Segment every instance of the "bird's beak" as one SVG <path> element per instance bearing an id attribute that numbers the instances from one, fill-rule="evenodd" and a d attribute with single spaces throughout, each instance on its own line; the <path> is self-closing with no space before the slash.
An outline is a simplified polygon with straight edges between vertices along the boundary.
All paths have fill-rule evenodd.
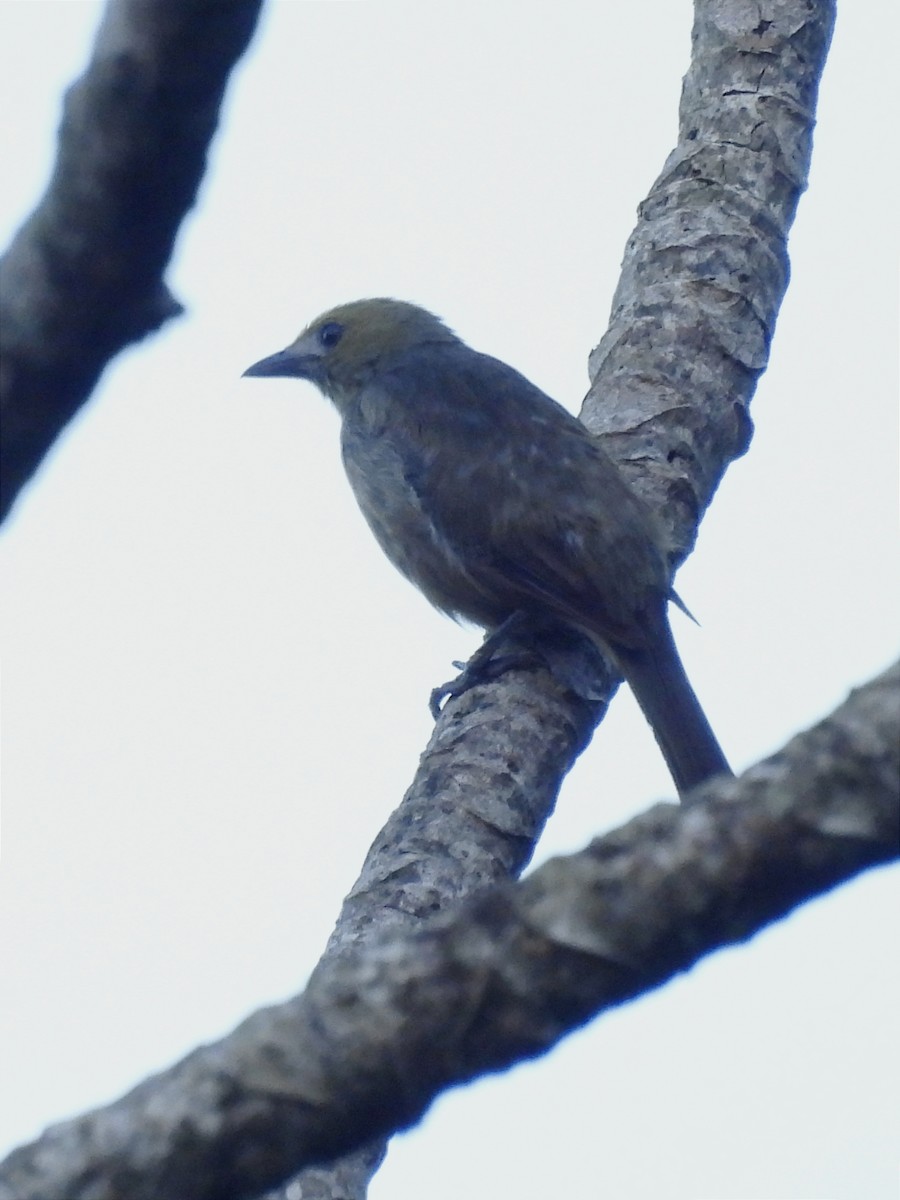
<path id="1" fill-rule="evenodd" d="M 309 379 L 313 377 L 316 359 L 314 355 L 299 354 L 291 347 L 255 362 L 243 372 L 243 376 L 258 377 L 288 377 Z"/>

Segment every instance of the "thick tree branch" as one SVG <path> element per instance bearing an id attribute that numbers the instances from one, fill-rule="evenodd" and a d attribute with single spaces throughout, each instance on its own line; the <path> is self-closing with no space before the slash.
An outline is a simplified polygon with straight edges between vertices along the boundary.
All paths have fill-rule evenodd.
<path id="1" fill-rule="evenodd" d="M 550 861 L 523 882 L 497 885 L 414 929 L 382 933 L 334 955 L 317 969 L 301 997 L 255 1014 L 219 1043 L 199 1050 L 109 1107 L 52 1128 L 37 1142 L 14 1152 L 0 1168 L 0 1200 L 89 1200 L 244 1200 L 309 1162 L 344 1152 L 414 1122 L 443 1089 L 547 1051 L 565 1035 L 608 1008 L 661 985 L 715 950 L 744 940 L 809 899 L 864 870 L 897 857 L 900 843 L 900 663 L 853 694 L 835 713 L 738 780 L 711 781 L 684 806 L 660 804 L 575 855 Z"/>
<path id="2" fill-rule="evenodd" d="M 628 244 L 608 330 L 590 359 L 592 385 L 581 416 L 653 507 L 670 535 L 673 566 L 683 559 L 693 544 L 698 522 L 729 462 L 747 450 L 752 430 L 748 409 L 768 351 L 788 275 L 787 236 L 808 175 L 818 87 L 834 25 L 834 0 L 763 0 L 757 5 L 722 4 L 722 0 L 695 0 L 692 58 L 682 95 L 678 143 L 644 204 Z M 602 715 L 618 683 L 585 642 L 566 651 L 571 690 L 560 690 L 549 671 L 511 672 L 449 704 L 438 723 L 437 738 L 452 738 L 452 756 L 440 762 L 447 781 L 454 779 L 458 760 L 481 765 L 457 786 L 423 795 L 452 795 L 462 808 L 475 809 L 487 796 L 496 796 L 497 828 L 518 828 L 519 809 L 509 804 L 508 776 L 538 752 L 548 769 L 538 801 L 546 806 L 533 835 L 549 815 L 562 779 Z M 352 927 L 339 920 L 336 938 L 352 938 L 358 929 L 376 930 L 396 912 L 416 912 L 425 894 L 437 908 L 483 882 L 482 865 L 455 854 L 456 822 L 441 815 L 450 805 L 432 805 L 426 854 L 404 842 L 407 831 L 414 828 L 405 801 L 379 841 L 395 840 L 395 854 L 407 867 L 396 875 L 395 907 L 386 908 L 362 885 Z M 351 1164 L 355 1190 L 319 1175 L 299 1180 L 309 1200 L 360 1200 L 365 1195 L 363 1163 Z M 522 867 L 532 850 L 514 835 L 500 864 Z M 478 758 L 488 728 L 490 756 Z M 404 900 L 405 879 L 412 875 L 414 893 Z M 548 772 L 555 752 L 556 779 Z"/>
<path id="3" fill-rule="evenodd" d="M 801 193 L 807 185 L 818 87 L 834 25 L 834 0 L 764 0 L 756 5 L 695 0 L 692 61 L 682 89 L 678 143 L 639 210 L 639 220 L 628 242 L 609 327 L 590 359 L 592 386 L 582 416 L 635 485 L 664 517 L 672 537 L 673 561 L 680 561 L 692 546 L 699 520 L 729 462 L 746 451 L 752 430 L 747 408 L 767 359 L 776 319 L 789 277 L 787 239 Z"/>
<path id="4" fill-rule="evenodd" d="M 678 144 L 640 211 L 640 219 L 629 241 L 609 328 L 591 358 L 592 385 L 581 416 L 658 515 L 669 536 L 673 565 L 682 560 L 694 542 L 698 522 L 729 462 L 746 451 L 752 430 L 747 410 L 763 367 L 788 277 L 787 236 L 808 175 L 818 84 L 829 47 L 834 17 L 834 0 L 765 1 L 757 5 L 722 4 L 720 0 L 696 0 L 692 61 L 683 89 Z M 612 670 L 600 677 L 585 645 L 582 658 L 573 650 L 570 678 L 588 685 L 571 689 L 596 699 L 598 720 L 617 682 Z M 559 696 L 546 672 L 535 671 L 530 680 L 534 704 L 542 705 L 553 728 L 560 722 L 557 705 L 577 704 L 571 692 Z M 461 737 L 479 722 L 479 704 L 448 705 Z M 505 675 L 494 687 L 509 687 L 508 700 L 499 700 L 510 715 L 518 700 Z M 506 739 L 510 758 L 529 751 L 511 736 Z"/>
<path id="5" fill-rule="evenodd" d="M 164 286 L 163 277 L 181 221 L 195 201 L 229 74 L 252 37 L 261 0 L 109 0 L 87 72 L 67 92 L 56 164 L 47 193 L 13 241 L 0 265 L 0 420 L 0 520 L 64 426 L 86 400 L 109 360 L 126 346 L 153 331 L 182 310 Z"/>

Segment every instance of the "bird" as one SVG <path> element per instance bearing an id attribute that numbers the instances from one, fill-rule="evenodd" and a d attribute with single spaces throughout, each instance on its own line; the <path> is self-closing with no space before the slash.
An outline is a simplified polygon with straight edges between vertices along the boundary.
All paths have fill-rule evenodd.
<path id="1" fill-rule="evenodd" d="M 313 320 L 288 347 L 256 362 L 243 373 L 251 377 L 290 377 L 312 382 L 334 405 L 340 417 L 343 465 L 362 513 L 389 560 L 439 611 L 485 628 L 487 642 L 522 618 L 563 623 L 583 633 L 609 657 L 630 686 L 653 731 L 680 795 L 730 768 L 681 664 L 668 619 L 669 602 L 684 607 L 672 588 L 663 534 L 651 507 L 634 492 L 603 448 L 576 417 L 507 363 L 468 347 L 439 317 L 411 302 L 375 297 L 335 306 Z"/>

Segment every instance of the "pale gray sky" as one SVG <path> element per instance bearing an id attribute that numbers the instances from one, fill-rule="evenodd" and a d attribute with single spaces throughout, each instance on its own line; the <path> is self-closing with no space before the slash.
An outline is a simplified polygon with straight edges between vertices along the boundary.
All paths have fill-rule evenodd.
<path id="1" fill-rule="evenodd" d="M 0 922 L 0 1152 L 52 1122 L 107 1100 L 305 982 L 368 845 L 406 787 L 428 733 L 427 693 L 480 636 L 440 617 L 385 563 L 357 513 L 339 464 L 336 417 L 309 386 L 239 379 L 245 365 L 282 346 L 321 308 L 363 295 L 395 294 L 435 309 L 470 343 L 509 361 L 574 410 L 587 387 L 586 356 L 602 332 L 634 213 L 674 142 L 680 79 L 688 63 L 691 5 L 684 0 L 596 6 L 332 4 L 273 2 L 232 90 L 199 208 L 183 232 L 170 279 L 189 316 L 118 361 L 23 498 L 0 541 L 5 590 L 4 849 Z M 395 1141 L 372 1200 L 608 1197 L 617 1200 L 888 1200 L 897 1192 L 900 975 L 896 956 L 897 872 L 876 872 L 572 1038 L 546 1059 L 441 1099 L 417 1130 Z M 676 618 L 675 632 L 698 693 L 737 770 L 776 748 L 896 656 L 898 603 L 895 217 L 893 4 L 843 5 L 822 92 L 812 177 L 791 240 L 793 279 L 753 410 L 757 431 L 750 453 L 729 471 L 677 586 L 703 627 Z M 50 166 L 61 91 L 82 65 L 101 6 L 86 0 L 1 0 L 0 232 L 5 241 L 36 199 Z M 563 791 L 538 857 L 575 848 L 672 791 L 651 735 L 624 689 Z"/>

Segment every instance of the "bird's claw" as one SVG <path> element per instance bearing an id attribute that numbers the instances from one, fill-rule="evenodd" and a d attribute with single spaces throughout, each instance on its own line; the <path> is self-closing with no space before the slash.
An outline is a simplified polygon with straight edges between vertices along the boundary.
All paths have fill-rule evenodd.
<path id="1" fill-rule="evenodd" d="M 456 677 L 433 689 L 430 695 L 429 706 L 432 715 L 436 721 L 440 714 L 445 701 L 462 695 L 475 686 L 492 681 L 507 671 L 525 666 L 534 665 L 534 654 L 528 651 L 517 650 L 497 652 L 491 646 L 486 653 L 484 645 L 472 657 L 468 663 L 453 661 L 452 665 L 460 671 Z"/>

